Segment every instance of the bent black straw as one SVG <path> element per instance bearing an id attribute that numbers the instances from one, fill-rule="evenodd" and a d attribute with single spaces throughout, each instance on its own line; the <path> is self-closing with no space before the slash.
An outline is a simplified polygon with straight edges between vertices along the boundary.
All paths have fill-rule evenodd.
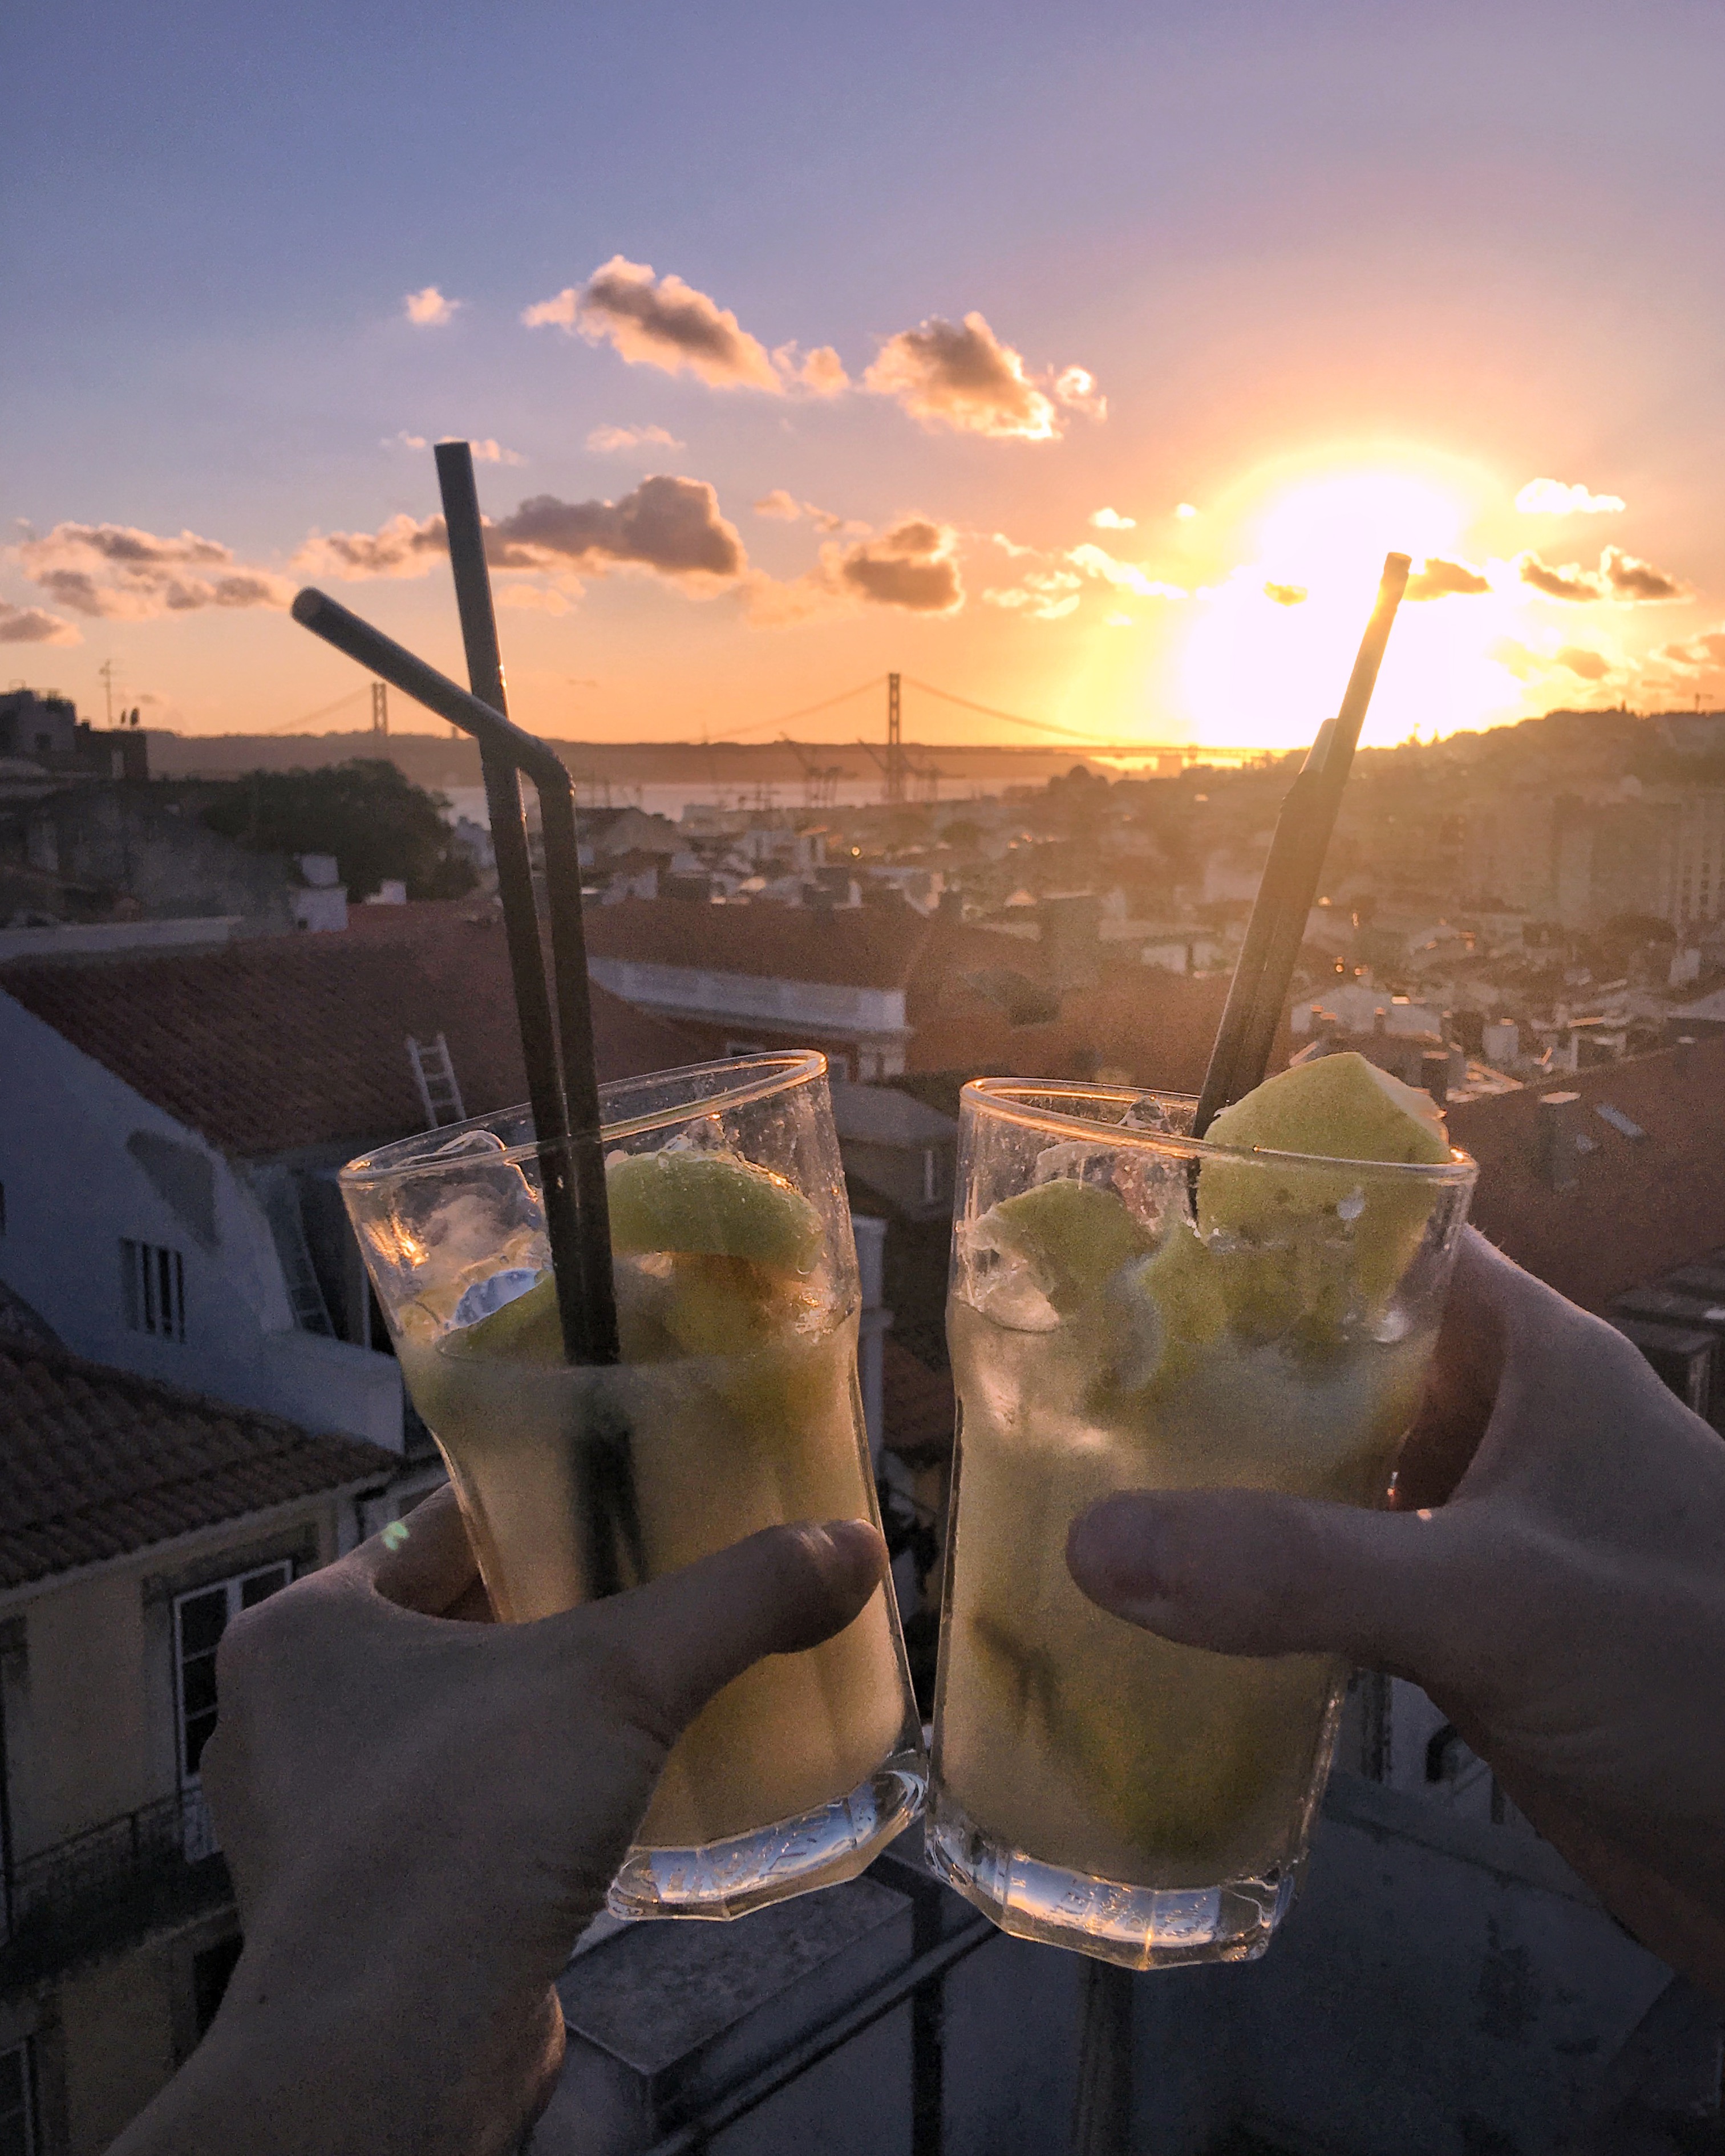
<path id="1" fill-rule="evenodd" d="M 1284 803 L 1244 940 L 1194 1118 L 1193 1136 L 1202 1138 L 1218 1111 L 1263 1081 L 1345 786 L 1390 630 L 1409 577 L 1409 557 L 1391 552 L 1386 557 L 1378 591 L 1338 714 L 1323 726 Z"/>
<path id="2" fill-rule="evenodd" d="M 473 736 L 497 760 L 531 779 L 540 796 L 562 1050 L 561 1077 L 553 1070 L 547 1086 L 542 1048 L 530 1044 L 528 1023 L 522 1032 L 537 1127 L 539 1093 L 550 1095 L 554 1133 L 542 1154 L 545 1207 L 565 1349 L 572 1361 L 592 1364 L 616 1363 L 619 1353 L 590 1007 L 580 908 L 580 877 L 572 780 L 559 757 L 542 742 L 320 591 L 309 587 L 297 594 L 291 609 L 295 620 L 436 715 Z M 523 1012 L 541 1007 L 545 988 L 540 973 L 536 1003 L 531 983 Z M 533 965 L 539 967 L 536 915 L 529 912 Z M 528 947 L 517 916 L 510 948 Z M 567 1139 L 570 1180 L 563 1180 L 562 1139 Z M 549 1042 L 548 1022 L 536 1038 Z"/>

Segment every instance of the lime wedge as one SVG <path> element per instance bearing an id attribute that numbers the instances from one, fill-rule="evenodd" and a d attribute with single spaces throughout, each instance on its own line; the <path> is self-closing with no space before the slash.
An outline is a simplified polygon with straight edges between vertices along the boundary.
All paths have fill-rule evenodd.
<path id="1" fill-rule="evenodd" d="M 607 1177 L 613 1246 L 622 1254 L 675 1252 L 742 1260 L 800 1276 L 812 1272 L 821 1255 L 824 1229 L 814 1205 L 786 1178 L 734 1155 L 662 1151 L 624 1157 L 610 1164 Z"/>
<path id="2" fill-rule="evenodd" d="M 1257 1245 L 1283 1245 L 1313 1227 L 1346 1239 L 1354 1286 L 1369 1299 L 1388 1295 L 1411 1258 L 1430 1215 L 1435 1193 L 1414 1182 L 1399 1186 L 1340 1169 L 1330 1172 L 1300 1164 L 1209 1158 L 1200 1170 L 1198 1184 L 1198 1227 L 1205 1238 L 1219 1230 Z M 1356 1053 L 1344 1051 L 1295 1066 L 1269 1079 L 1216 1116 L 1207 1135 L 1211 1143 L 1243 1152 L 1264 1151 L 1342 1163 L 1441 1163 L 1451 1157 L 1442 1114 L 1429 1096 L 1403 1083 Z"/>
<path id="3" fill-rule="evenodd" d="M 1116 1191 L 1064 1178 L 1036 1185 L 998 1204 L 978 1226 L 993 1233 L 1000 1245 L 1024 1258 L 1054 1309 L 1063 1316 L 1094 1296 L 1123 1265 L 1147 1250 L 1149 1239 Z"/>

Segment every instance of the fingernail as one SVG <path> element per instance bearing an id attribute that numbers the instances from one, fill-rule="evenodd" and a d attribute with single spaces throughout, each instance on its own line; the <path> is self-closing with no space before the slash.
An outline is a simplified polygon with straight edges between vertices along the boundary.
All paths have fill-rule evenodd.
<path id="1" fill-rule="evenodd" d="M 1073 1522 L 1068 1535 L 1067 1561 L 1073 1578 L 1088 1597 L 1110 1606 L 1157 1601 L 1165 1596 L 1160 1513 L 1153 1501 L 1137 1496 L 1119 1496 L 1103 1500 Z"/>
<path id="2" fill-rule="evenodd" d="M 865 1521 L 841 1518 L 804 1529 L 809 1545 L 837 1595 L 855 1597 L 872 1589 L 879 1579 L 884 1563 L 885 1547 L 879 1532 Z"/>

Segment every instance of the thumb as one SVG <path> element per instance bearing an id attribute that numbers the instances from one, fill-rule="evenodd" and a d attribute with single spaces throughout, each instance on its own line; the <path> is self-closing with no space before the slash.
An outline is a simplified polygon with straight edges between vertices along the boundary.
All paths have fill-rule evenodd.
<path id="1" fill-rule="evenodd" d="M 1262 1491 L 1229 1489 L 1125 1493 L 1105 1499 L 1074 1522 L 1068 1538 L 1068 1569 L 1085 1595 L 1106 1610 L 1172 1640 L 1228 1653 L 1255 1656 L 1328 1650 L 1361 1664 L 1437 1680 L 1451 1658 L 1459 1599 L 1450 1537 L 1435 1514 L 1381 1512 Z"/>
<path id="2" fill-rule="evenodd" d="M 634 1705 L 649 1725 L 673 1736 L 729 1681 L 765 1655 L 799 1651 L 818 1645 L 851 1623 L 880 1584 L 887 1555 L 880 1532 L 864 1521 L 850 1519 L 771 1527 L 654 1583 L 572 1613 L 591 1637 L 596 1633 L 620 1653 L 634 1687 Z"/>

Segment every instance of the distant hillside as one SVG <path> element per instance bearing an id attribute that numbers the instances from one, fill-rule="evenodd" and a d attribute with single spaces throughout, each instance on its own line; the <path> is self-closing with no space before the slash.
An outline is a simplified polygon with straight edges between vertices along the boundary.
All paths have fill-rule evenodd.
<path id="1" fill-rule="evenodd" d="M 478 752 L 470 740 L 426 734 L 393 733 L 382 741 L 368 731 L 312 736 L 250 735 L 183 736 L 153 731 L 150 737 L 151 771 L 164 778 L 230 777 L 244 772 L 311 767 L 385 753 L 415 783 L 434 788 L 480 784 Z M 782 743 L 594 743 L 567 741 L 553 743 L 576 778 L 619 784 L 711 783 L 716 791 L 768 786 L 788 789 L 801 783 L 805 767 L 792 748 Z M 905 753 L 912 767 L 937 767 L 946 777 L 991 786 L 1039 784 L 1087 759 L 1075 748 L 907 744 Z M 803 749 L 808 762 L 850 782 L 880 778 L 880 767 L 860 746 L 822 743 Z"/>

